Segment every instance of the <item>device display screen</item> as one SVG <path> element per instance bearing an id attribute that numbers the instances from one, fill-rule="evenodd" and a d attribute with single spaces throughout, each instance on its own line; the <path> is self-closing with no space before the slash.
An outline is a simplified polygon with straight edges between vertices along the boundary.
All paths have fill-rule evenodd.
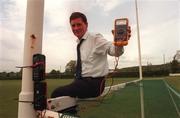
<path id="1" fill-rule="evenodd" d="M 115 41 L 121 40 L 125 40 L 127 36 L 127 30 L 128 24 L 128 20 L 124 18 L 125 19 L 116 19 L 115 22 Z"/>

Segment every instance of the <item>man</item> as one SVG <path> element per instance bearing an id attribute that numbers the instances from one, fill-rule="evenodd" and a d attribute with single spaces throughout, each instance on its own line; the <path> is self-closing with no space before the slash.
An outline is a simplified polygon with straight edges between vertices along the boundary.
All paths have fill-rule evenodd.
<path id="1" fill-rule="evenodd" d="M 70 23 L 72 31 L 77 38 L 78 45 L 77 46 L 77 58 L 76 71 L 76 75 L 75 79 L 71 84 L 61 87 L 58 88 L 54 90 L 51 96 L 53 98 L 63 96 L 68 96 L 82 98 L 98 97 L 103 91 L 105 86 L 105 77 L 108 73 L 109 67 L 108 68 L 107 54 L 111 55 L 112 56 L 118 56 L 122 55 L 124 51 L 123 46 L 116 46 L 111 42 L 107 41 L 101 34 L 95 34 L 88 32 L 88 24 L 87 19 L 85 15 L 79 12 L 75 12 L 71 14 L 70 19 Z M 128 33 L 130 32 L 129 30 Z"/>

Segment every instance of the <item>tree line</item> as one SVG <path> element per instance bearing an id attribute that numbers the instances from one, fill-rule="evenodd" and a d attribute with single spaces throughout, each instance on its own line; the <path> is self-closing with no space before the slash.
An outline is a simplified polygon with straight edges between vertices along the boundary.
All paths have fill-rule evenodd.
<path id="1" fill-rule="evenodd" d="M 155 65 L 149 64 L 145 66 L 142 66 L 142 72 L 144 77 L 151 77 L 164 76 L 168 76 L 170 72 L 171 73 L 180 73 L 180 62 L 174 59 L 172 62 L 164 64 L 159 65 Z M 73 78 L 76 70 L 75 69 L 75 63 L 77 63 L 73 60 L 72 60 L 68 62 L 65 67 L 65 72 L 61 72 L 58 70 L 53 69 L 53 70 L 48 73 L 46 73 L 46 78 L 49 79 L 64 79 Z M 137 66 L 133 66 L 135 67 L 130 67 L 119 69 L 118 68 L 116 72 L 110 71 L 110 75 L 114 77 L 138 77 L 139 75 L 139 67 Z M 21 79 L 22 77 L 22 69 L 18 72 L 0 72 L 0 79 Z"/>

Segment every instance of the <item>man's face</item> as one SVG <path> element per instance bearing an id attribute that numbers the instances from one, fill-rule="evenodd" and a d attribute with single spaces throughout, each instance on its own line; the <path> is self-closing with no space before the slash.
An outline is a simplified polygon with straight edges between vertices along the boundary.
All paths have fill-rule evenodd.
<path id="1" fill-rule="evenodd" d="M 85 24 L 81 18 L 77 18 L 77 19 L 70 20 L 72 21 L 70 22 L 72 31 L 77 38 L 78 36 L 78 39 L 81 39 L 86 32 L 87 30 L 87 24 Z"/>

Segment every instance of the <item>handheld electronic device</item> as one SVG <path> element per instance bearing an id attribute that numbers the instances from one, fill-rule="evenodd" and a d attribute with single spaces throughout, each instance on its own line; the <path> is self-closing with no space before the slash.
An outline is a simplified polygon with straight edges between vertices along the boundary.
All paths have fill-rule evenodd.
<path id="1" fill-rule="evenodd" d="M 128 36 L 128 19 L 126 18 L 122 18 L 120 19 L 115 19 L 114 28 L 114 43 L 117 45 L 127 45 L 126 42 L 127 44 Z"/>

